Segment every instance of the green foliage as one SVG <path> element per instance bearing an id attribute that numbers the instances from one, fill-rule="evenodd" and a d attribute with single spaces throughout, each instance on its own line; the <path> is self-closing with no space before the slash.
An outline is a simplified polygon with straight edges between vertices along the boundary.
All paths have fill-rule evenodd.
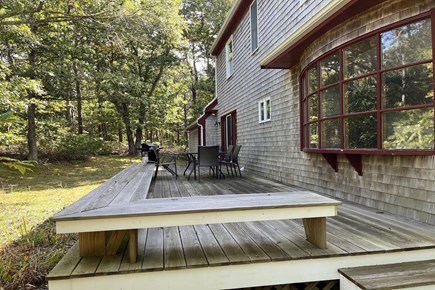
<path id="1" fill-rule="evenodd" d="M 32 171 L 32 167 L 34 166 L 33 162 L 27 161 L 20 161 L 12 158 L 6 157 L 1 157 L 0 155 L 0 164 L 9 168 L 12 169 L 18 170 L 20 173 L 25 174 L 27 170 L 28 171 Z"/>
<path id="2" fill-rule="evenodd" d="M 60 139 L 58 146 L 58 153 L 59 158 L 66 160 L 85 160 L 92 156 L 95 156 L 101 152 L 103 148 L 104 143 L 102 139 L 98 138 L 93 138 L 89 135 L 85 135 L 67 134 Z"/>
<path id="3" fill-rule="evenodd" d="M 203 107 L 213 98 L 214 84 L 214 73 L 213 62 L 208 53 L 215 36 L 232 1 L 180 0 L 83 0 L 61 1 L 4 0 L 0 8 L 0 107 L 6 111 L 13 111 L 23 122 L 0 127 L 0 143 L 10 147 L 28 148 L 29 158 L 37 158 L 35 144 L 40 157 L 58 158 L 66 152 L 58 152 L 60 142 L 72 151 L 79 148 L 79 144 L 70 144 L 61 137 L 68 134 L 88 135 L 114 142 L 126 137 L 131 155 L 135 153 L 135 147 L 145 138 L 157 139 L 162 142 L 183 142 L 185 126 L 200 114 Z M 27 128 L 28 121 L 33 119 L 30 103 L 36 105 L 35 119 L 36 133 Z M 83 156 L 90 153 L 82 148 L 72 155 Z"/>

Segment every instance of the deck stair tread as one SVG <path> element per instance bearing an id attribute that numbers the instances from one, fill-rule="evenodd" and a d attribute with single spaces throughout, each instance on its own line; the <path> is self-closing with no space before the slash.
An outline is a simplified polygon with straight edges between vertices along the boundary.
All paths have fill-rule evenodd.
<path id="1" fill-rule="evenodd" d="M 435 290 L 435 260 L 426 260 L 423 261 L 400 263 L 380 265 L 356 267 L 352 268 L 339 269 L 339 273 L 363 290 L 379 290 L 400 289 L 413 288 L 430 285 L 433 285 Z"/>

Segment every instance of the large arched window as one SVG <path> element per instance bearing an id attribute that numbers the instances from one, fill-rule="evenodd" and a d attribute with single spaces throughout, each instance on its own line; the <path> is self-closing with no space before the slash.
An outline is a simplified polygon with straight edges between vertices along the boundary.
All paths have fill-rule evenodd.
<path id="1" fill-rule="evenodd" d="M 371 34 L 338 48 L 309 65 L 303 72 L 301 78 L 301 96 L 302 146 L 305 151 L 328 153 L 337 152 L 362 154 L 367 153 L 392 154 L 434 154 L 434 88 L 432 38 L 432 23 L 430 18 L 422 18 L 409 23 L 403 23 Z"/>

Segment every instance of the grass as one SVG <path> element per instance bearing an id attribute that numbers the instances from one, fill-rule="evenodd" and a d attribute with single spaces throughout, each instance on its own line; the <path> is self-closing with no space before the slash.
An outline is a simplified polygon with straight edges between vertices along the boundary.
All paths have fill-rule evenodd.
<path id="1" fill-rule="evenodd" d="M 67 250 L 76 241 L 76 235 L 55 235 L 54 224 L 49 218 L 54 214 L 83 196 L 95 188 L 100 184 L 134 162 L 139 162 L 139 158 L 107 156 L 103 157 L 97 157 L 85 162 L 49 164 L 39 164 L 31 171 L 22 176 L 19 172 L 11 171 L 0 166 L 0 233 L 0 288 L 9 289 L 25 289 L 43 283 L 45 275 L 60 259 Z"/>

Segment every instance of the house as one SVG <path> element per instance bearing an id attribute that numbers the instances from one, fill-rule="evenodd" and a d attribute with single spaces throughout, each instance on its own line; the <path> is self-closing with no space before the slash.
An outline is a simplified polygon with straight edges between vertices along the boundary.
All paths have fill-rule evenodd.
<path id="1" fill-rule="evenodd" d="M 224 149 L 230 144 L 242 144 L 241 161 L 247 170 L 278 181 L 323 193 L 335 197 L 435 225 L 435 185 L 433 44 L 435 40 L 435 1 L 386 0 L 382 1 L 326 0 L 283 1 L 279 0 L 237 0 L 210 51 L 216 57 L 216 94 L 213 117 L 218 119 L 219 128 L 209 122 L 204 129 L 218 133 L 218 142 Z M 215 140 L 208 140 L 204 144 L 214 145 Z"/>
<path id="2" fill-rule="evenodd" d="M 138 184 L 123 179 L 146 180 L 146 174 L 119 174 L 109 181 L 117 186 L 103 186 L 97 199 L 86 196 L 84 214 L 88 214 L 88 202 L 96 206 L 95 212 L 116 211 L 116 223 L 104 223 L 98 217 L 91 223 L 101 225 L 98 233 L 105 249 L 106 230 L 112 229 L 110 238 L 120 251 L 113 255 L 81 256 L 77 245 L 61 260 L 48 276 L 50 289 L 248 289 L 267 285 L 304 284 L 299 289 L 337 289 L 348 290 L 380 288 L 363 288 L 365 281 L 385 283 L 389 278 L 390 289 L 433 289 L 435 282 L 435 151 L 433 49 L 435 38 L 435 1 L 381 0 L 236 0 L 211 50 L 216 59 L 216 98 L 205 107 L 203 115 L 190 128 L 190 146 L 219 144 L 224 149 L 233 144 L 242 144 L 240 161 L 247 171 L 243 178 L 201 179 L 201 183 L 162 174 L 150 184 L 148 193 Z M 265 214 L 260 212 L 254 222 L 227 223 L 228 212 L 222 214 L 222 223 L 195 222 L 170 226 L 142 228 L 140 212 L 149 198 L 169 198 L 175 201 L 182 197 L 217 195 L 211 199 L 216 205 L 220 195 L 250 193 L 297 192 L 302 190 L 320 193 L 342 200 L 338 215 L 327 219 L 327 248 L 317 248 L 308 242 L 304 234 L 304 222 L 286 219 L 258 221 Z M 134 242 L 117 239 L 120 221 L 127 225 Z M 135 212 L 117 206 L 126 199 Z M 109 199 L 112 188 L 123 193 Z M 114 205 L 107 208 L 101 208 L 101 200 Z M 86 231 L 92 224 L 83 223 Z"/>

